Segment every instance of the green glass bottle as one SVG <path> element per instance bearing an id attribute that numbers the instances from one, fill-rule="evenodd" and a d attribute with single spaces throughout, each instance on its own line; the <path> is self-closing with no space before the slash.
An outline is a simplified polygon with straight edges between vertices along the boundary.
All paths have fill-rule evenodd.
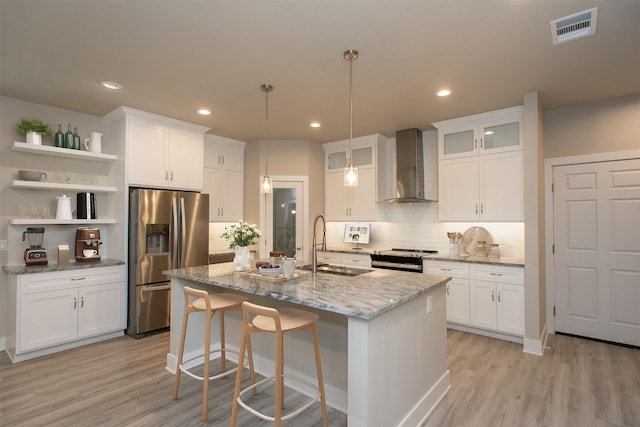
<path id="1" fill-rule="evenodd" d="M 55 135 L 55 147 L 64 148 L 65 145 L 64 140 L 64 135 L 61 129 L 61 124 L 58 124 L 58 129 Z"/>
<path id="2" fill-rule="evenodd" d="M 68 124 L 68 130 L 65 134 L 65 148 L 72 149 L 74 148 L 74 136 L 71 129 L 71 124 Z"/>
<path id="3" fill-rule="evenodd" d="M 78 134 L 77 127 L 74 127 L 74 149 L 79 150 L 80 150 L 80 137 Z"/>

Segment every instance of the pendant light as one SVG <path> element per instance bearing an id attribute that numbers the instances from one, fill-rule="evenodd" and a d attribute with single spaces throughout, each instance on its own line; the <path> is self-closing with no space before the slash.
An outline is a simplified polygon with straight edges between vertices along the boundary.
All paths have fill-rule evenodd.
<path id="1" fill-rule="evenodd" d="M 358 186 L 358 172 L 357 168 L 353 166 L 352 155 L 353 124 L 352 80 L 352 62 L 358 58 L 358 51 L 351 49 L 344 52 L 343 55 L 344 59 L 349 61 L 349 89 L 350 111 L 350 127 L 349 146 L 349 150 L 346 162 L 346 166 L 344 172 L 344 186 L 353 187 Z"/>
<path id="2" fill-rule="evenodd" d="M 272 181 L 268 173 L 268 94 L 273 90 L 273 86 L 268 84 L 263 84 L 260 88 L 265 93 L 266 103 L 265 126 L 265 174 L 261 182 L 261 193 L 272 193 Z"/>

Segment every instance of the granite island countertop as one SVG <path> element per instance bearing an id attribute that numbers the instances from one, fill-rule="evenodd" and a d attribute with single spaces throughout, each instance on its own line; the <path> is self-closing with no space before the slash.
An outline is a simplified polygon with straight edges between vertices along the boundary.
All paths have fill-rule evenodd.
<path id="1" fill-rule="evenodd" d="M 302 270 L 296 270 L 299 277 L 279 282 L 275 282 L 257 277 L 249 277 L 233 271 L 232 263 L 225 263 L 163 271 L 170 277 L 192 281 L 204 287 L 209 285 L 250 294 L 258 295 L 302 305 L 361 319 L 370 320 L 439 286 L 444 286 L 451 278 L 449 277 L 379 269 L 356 276 L 345 276 L 319 272 L 315 274 Z"/>

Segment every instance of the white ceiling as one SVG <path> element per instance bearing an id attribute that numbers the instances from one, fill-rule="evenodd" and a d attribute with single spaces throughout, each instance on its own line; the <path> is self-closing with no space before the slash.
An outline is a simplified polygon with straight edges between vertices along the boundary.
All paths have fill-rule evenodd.
<path id="1" fill-rule="evenodd" d="M 497 1 L 113 1 L 104 0 L 0 1 L 1 95 L 102 116 L 121 104 L 211 127 L 211 133 L 247 141 L 264 138 L 265 100 L 259 85 L 270 82 L 275 88 L 269 97 L 269 138 L 274 139 L 303 139 L 323 142 L 349 138 L 349 91 L 348 62 L 343 59 L 344 50 L 357 49 L 361 57 L 353 63 L 353 136 L 379 132 L 392 137 L 395 130 L 413 127 L 426 128 L 434 121 L 522 104 L 524 92 L 539 91 L 544 110 L 640 93 L 640 0 L 580 1 L 503 0 Z M 553 47 L 549 21 L 598 6 L 597 34 Z M 125 90 L 112 93 L 98 86 L 103 79 L 121 82 Z M 447 86 L 453 93 L 449 98 L 437 98 L 434 92 Z M 202 107 L 211 108 L 212 116 L 202 117 L 195 112 Z M 309 128 L 310 121 L 320 121 L 322 128 Z"/>

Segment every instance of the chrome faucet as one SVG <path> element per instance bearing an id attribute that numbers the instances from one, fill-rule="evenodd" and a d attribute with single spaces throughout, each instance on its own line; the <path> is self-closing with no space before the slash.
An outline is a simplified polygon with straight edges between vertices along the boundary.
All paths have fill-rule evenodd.
<path id="1" fill-rule="evenodd" d="M 313 232 L 312 255 L 312 272 L 315 274 L 317 271 L 317 248 L 316 227 L 318 219 L 322 219 L 322 223 L 323 227 L 322 236 L 321 250 L 326 252 L 326 224 L 324 216 L 322 214 L 318 214 L 315 218 L 313 224 Z"/>

